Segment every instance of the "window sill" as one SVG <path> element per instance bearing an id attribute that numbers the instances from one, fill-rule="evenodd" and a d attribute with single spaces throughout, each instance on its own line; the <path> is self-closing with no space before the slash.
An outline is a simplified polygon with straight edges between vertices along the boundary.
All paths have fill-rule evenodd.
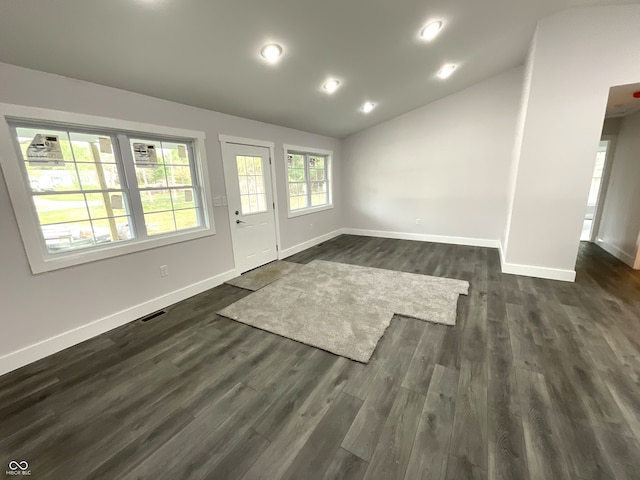
<path id="1" fill-rule="evenodd" d="M 33 273 L 37 274 L 106 259 L 138 252 L 169 245 L 215 235 L 214 229 L 210 227 L 141 241 L 127 242 L 105 247 L 55 255 L 48 256 L 44 258 L 29 258 L 29 262 Z"/>
<path id="2" fill-rule="evenodd" d="M 288 218 L 293 218 L 306 215 L 315 213 L 327 210 L 333 209 L 335 207 L 331 204 L 321 206 L 302 209 L 298 210 L 290 211 L 288 213 Z"/>

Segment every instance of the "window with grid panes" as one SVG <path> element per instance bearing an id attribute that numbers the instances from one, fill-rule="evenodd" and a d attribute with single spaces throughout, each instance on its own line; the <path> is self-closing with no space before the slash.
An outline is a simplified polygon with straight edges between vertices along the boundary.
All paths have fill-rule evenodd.
<path id="1" fill-rule="evenodd" d="M 73 127 L 16 120 L 8 122 L 18 151 L 24 179 L 36 219 L 45 260 L 89 250 L 96 250 L 176 235 L 208 228 L 205 204 L 195 156 L 193 139 L 164 138 L 96 127 Z"/>
<path id="2" fill-rule="evenodd" d="M 144 230 L 148 236 L 167 234 L 187 229 L 199 227 L 201 223 L 197 198 L 198 194 L 190 157 L 190 147 L 189 143 L 141 138 L 133 138 L 129 140 L 133 154 L 136 174 L 137 190 L 139 194 L 144 218 Z"/>
<path id="3" fill-rule="evenodd" d="M 331 205 L 331 197 L 329 177 L 330 160 L 331 154 L 306 152 L 302 151 L 287 150 L 286 158 L 287 162 L 287 174 L 289 209 L 291 213 L 318 210 Z"/>

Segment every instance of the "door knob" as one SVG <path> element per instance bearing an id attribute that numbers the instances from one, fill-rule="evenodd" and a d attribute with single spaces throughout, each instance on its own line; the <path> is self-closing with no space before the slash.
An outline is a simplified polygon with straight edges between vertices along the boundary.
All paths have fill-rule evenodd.
<path id="1" fill-rule="evenodd" d="M 236 224 L 245 223 L 247 223 L 238 219 L 236 220 Z"/>

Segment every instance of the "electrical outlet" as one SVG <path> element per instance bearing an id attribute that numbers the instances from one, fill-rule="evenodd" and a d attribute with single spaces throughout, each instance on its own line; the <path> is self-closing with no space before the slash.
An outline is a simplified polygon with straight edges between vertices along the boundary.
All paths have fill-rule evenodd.
<path id="1" fill-rule="evenodd" d="M 420 220 L 419 218 L 415 220 L 415 224 L 418 225 L 422 224 L 421 223 L 421 218 Z"/>
<path id="2" fill-rule="evenodd" d="M 222 205 L 226 206 L 228 205 L 228 201 L 226 196 L 223 196 L 221 197 Z"/>
<path id="3" fill-rule="evenodd" d="M 222 206 L 222 201 L 221 197 L 217 196 L 213 198 L 214 207 L 215 206 Z"/>
<path id="4" fill-rule="evenodd" d="M 169 272 L 168 271 L 168 266 L 166 265 L 161 265 L 160 268 L 160 273 L 161 277 L 165 277 L 168 276 Z"/>

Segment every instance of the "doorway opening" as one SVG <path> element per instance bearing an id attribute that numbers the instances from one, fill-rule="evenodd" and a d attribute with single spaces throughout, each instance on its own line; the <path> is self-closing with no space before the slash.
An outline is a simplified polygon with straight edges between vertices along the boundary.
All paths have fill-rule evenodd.
<path id="1" fill-rule="evenodd" d="M 595 243 L 604 250 L 634 269 L 640 269 L 640 83 L 612 87 L 610 90 L 600 143 L 582 231 L 581 240 Z"/>
<path id="2" fill-rule="evenodd" d="M 605 173 L 609 173 L 607 160 L 609 149 L 612 143 L 612 139 L 608 138 L 602 138 L 600 142 L 596 157 L 596 162 L 592 179 L 583 226 L 582 232 L 580 240 L 585 241 L 593 242 L 599 226 L 600 217 L 602 204 L 601 199 L 604 195 L 606 188 L 603 188 Z"/>

